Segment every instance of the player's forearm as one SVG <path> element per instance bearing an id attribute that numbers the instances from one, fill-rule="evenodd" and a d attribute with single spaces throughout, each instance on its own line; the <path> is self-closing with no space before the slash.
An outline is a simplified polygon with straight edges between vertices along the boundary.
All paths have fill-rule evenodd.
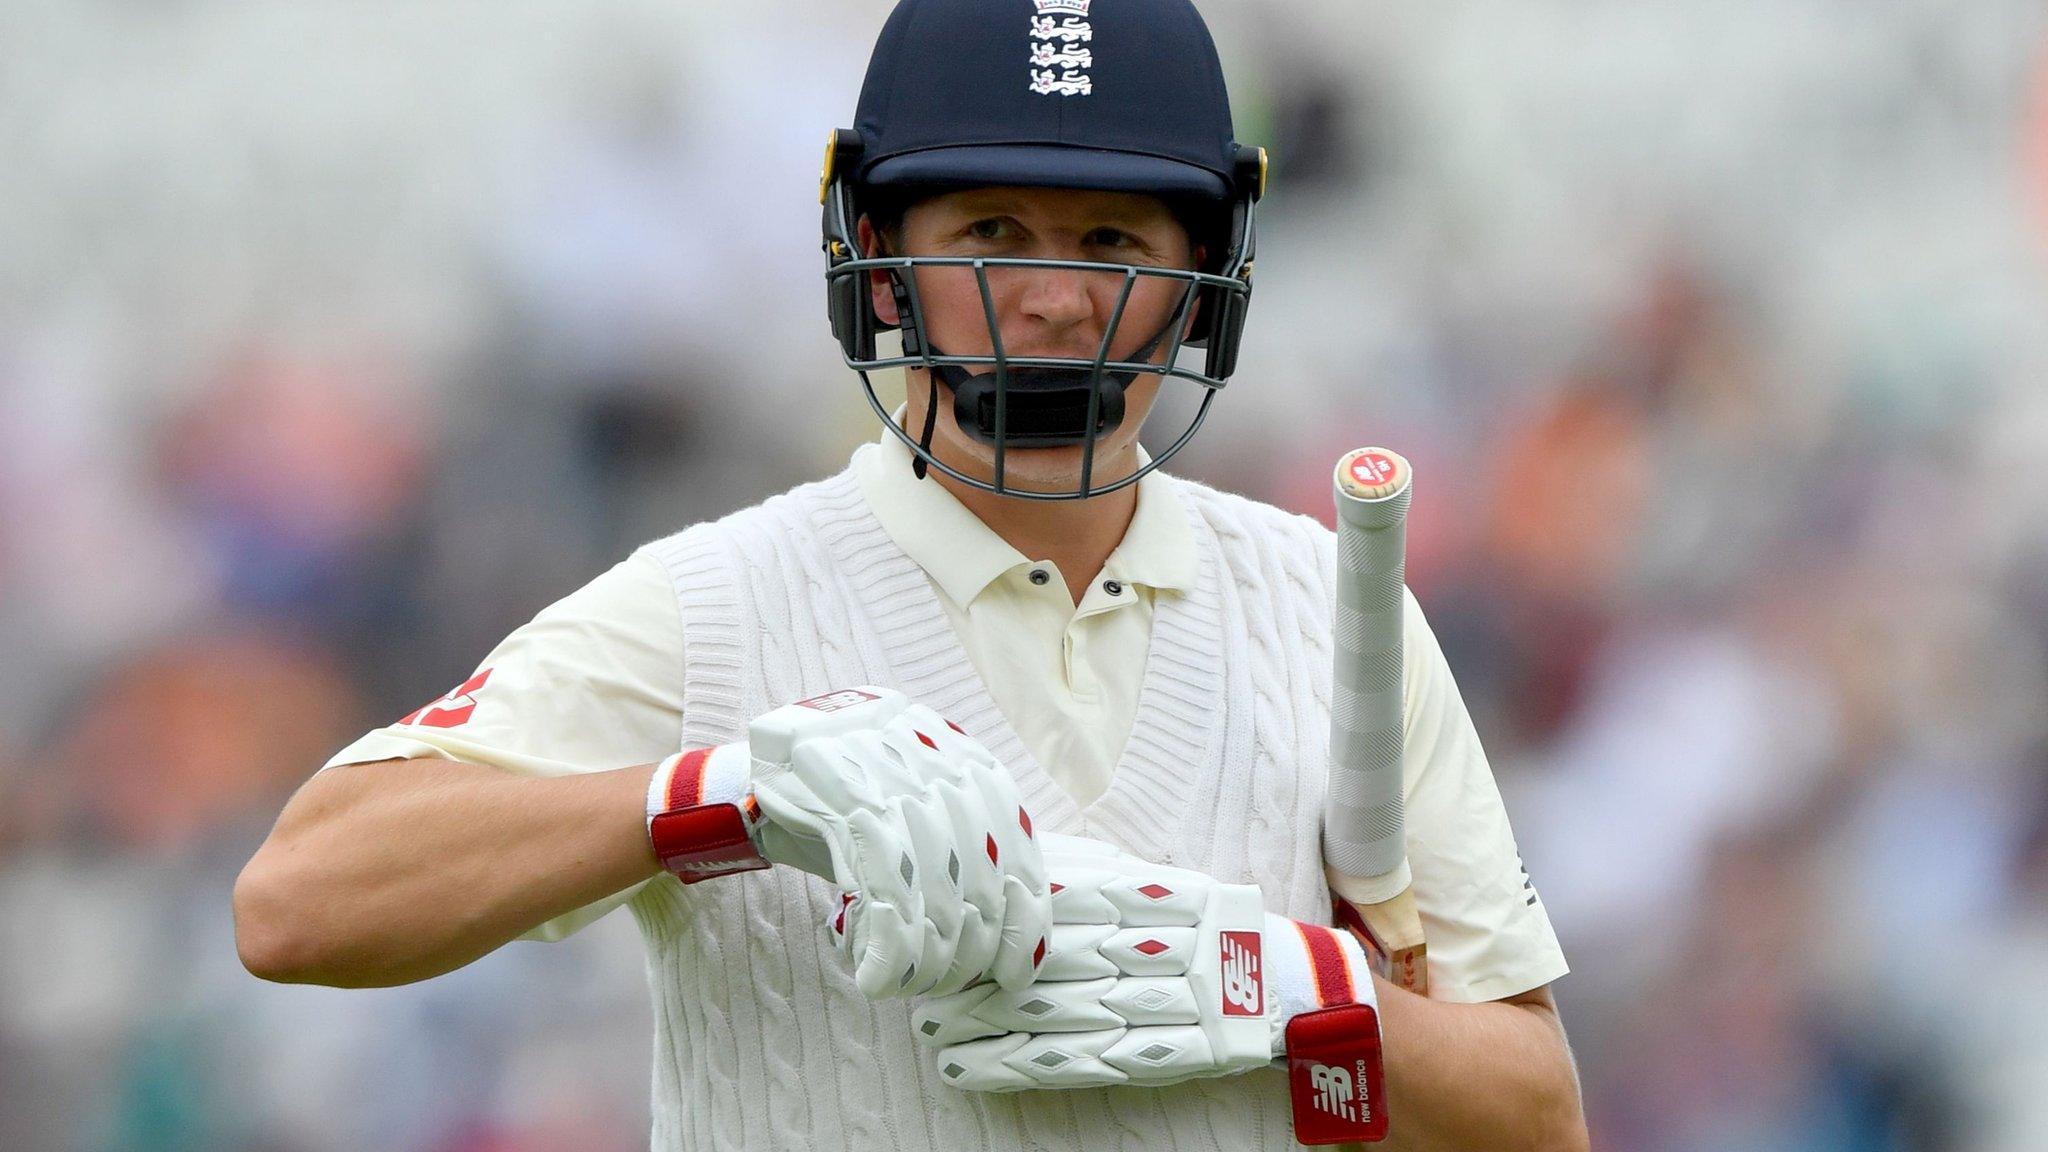
<path id="1" fill-rule="evenodd" d="M 463 966 L 542 922 L 629 887 L 658 871 L 643 825 L 650 766 L 559 778 L 532 778 L 474 765 L 427 759 L 336 767 L 318 775 L 295 795 L 236 883 L 234 902 L 238 948 L 251 971 L 268 979 L 351 987 L 386 986 L 424 979 Z"/>
<path id="2" fill-rule="evenodd" d="M 1389 1140 L 1377 1147 L 1404 1152 L 1483 1150 L 1487 1152 L 1581 1152 L 1589 1146 L 1577 1078 L 1561 1025 L 1549 1004 L 1484 1003 L 1463 1004 L 1429 1000 L 1376 978 L 1384 1046 L 1387 1105 L 1392 1122 Z"/>

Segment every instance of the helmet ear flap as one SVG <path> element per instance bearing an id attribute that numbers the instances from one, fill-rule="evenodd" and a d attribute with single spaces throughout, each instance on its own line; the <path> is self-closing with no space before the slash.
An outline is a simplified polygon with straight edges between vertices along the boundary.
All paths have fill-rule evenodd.
<path id="1" fill-rule="evenodd" d="M 1203 312 L 1214 319 L 1209 323 L 1205 372 L 1214 380 L 1226 380 L 1235 370 L 1242 336 L 1250 302 L 1249 291 L 1235 292 L 1218 287 L 1203 289 Z M 1249 265 L 1244 271 L 1248 282 L 1250 271 Z"/>
<path id="2" fill-rule="evenodd" d="M 820 182 L 820 197 L 823 208 L 823 246 L 828 258 L 827 289 L 829 323 L 846 357 L 868 361 L 875 357 L 875 334 L 883 327 L 874 312 L 866 272 L 842 269 L 845 264 L 862 257 L 854 230 L 860 213 L 853 192 L 853 174 L 857 172 L 865 145 L 858 131 L 837 129 L 828 140 Z"/>
<path id="3" fill-rule="evenodd" d="M 1267 185 L 1269 158 L 1265 148 L 1237 145 L 1232 179 L 1236 193 L 1240 198 L 1255 202 L 1261 200 Z"/>
<path id="4" fill-rule="evenodd" d="M 1205 285 L 1200 292 L 1200 312 L 1189 342 L 1207 345 L 1206 373 L 1214 379 L 1225 380 L 1235 371 L 1245 322 L 1248 315 L 1255 249 L 1254 208 L 1265 192 L 1268 170 L 1268 155 L 1265 149 L 1239 145 L 1236 150 L 1232 180 L 1236 203 L 1232 211 L 1232 233 L 1237 237 L 1242 263 L 1233 273 L 1245 285 L 1240 291 L 1219 285 Z"/>
<path id="5" fill-rule="evenodd" d="M 828 312 L 832 330 L 847 358 L 858 360 L 872 360 L 875 354 L 876 319 L 868 293 L 865 273 L 848 272 L 833 276 L 828 282 Z"/>
<path id="6" fill-rule="evenodd" d="M 1197 313 L 1185 343 L 1190 346 L 1207 348 L 1205 373 L 1214 379 L 1224 380 L 1234 371 L 1249 306 L 1249 285 L 1252 268 L 1248 263 L 1239 274 L 1247 287 L 1238 291 L 1222 285 L 1205 284 L 1197 290 L 1196 301 Z"/>

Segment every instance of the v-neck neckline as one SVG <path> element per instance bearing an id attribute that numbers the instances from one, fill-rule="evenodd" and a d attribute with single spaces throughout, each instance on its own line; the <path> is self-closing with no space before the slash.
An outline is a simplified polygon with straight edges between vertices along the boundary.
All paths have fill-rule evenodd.
<path id="1" fill-rule="evenodd" d="M 925 572 L 895 543 L 867 505 L 850 471 L 838 479 L 848 490 L 830 501 L 829 522 L 818 526 L 873 625 L 895 685 L 960 724 L 1009 768 L 1035 821 L 1053 830 L 1087 834 L 1092 830 L 1113 831 L 1129 850 L 1159 861 L 1170 852 L 1199 778 L 1213 770 L 1225 692 L 1221 597 L 1212 534 L 1189 500 L 1181 502 L 1197 538 L 1198 576 L 1192 589 L 1157 597 L 1135 714 L 1106 789 L 1086 807 L 1079 804 L 1038 762 L 996 702 L 954 630 Z M 860 524 L 844 520 L 849 505 L 859 508 Z"/>

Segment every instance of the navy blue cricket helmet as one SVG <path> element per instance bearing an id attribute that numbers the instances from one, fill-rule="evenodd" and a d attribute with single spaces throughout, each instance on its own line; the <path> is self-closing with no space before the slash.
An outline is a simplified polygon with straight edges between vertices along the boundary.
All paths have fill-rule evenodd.
<path id="1" fill-rule="evenodd" d="M 1163 463 L 1190 440 L 1234 368 L 1251 291 L 1255 207 L 1265 184 L 1265 152 L 1236 143 L 1222 70 L 1208 30 L 1190 0 L 901 0 L 880 32 L 860 95 L 854 128 L 835 131 L 828 146 L 821 185 L 830 320 L 848 366 L 860 374 L 871 406 L 916 455 L 920 474 L 929 466 L 983 490 L 1033 499 L 1079 499 L 1122 488 Z M 1209 253 L 1201 269 L 1000 258 L 920 257 L 862 251 L 856 225 L 863 214 L 950 188 L 1023 186 L 1144 193 L 1165 199 Z M 1017 267 L 1084 269 L 1123 276 L 1122 302 L 1143 277 L 1174 281 L 1182 295 L 1172 320 L 1125 361 L 1107 358 L 1123 313 L 1121 302 L 1094 358 L 1006 356 L 995 331 L 990 355 L 956 355 L 934 347 L 925 327 L 913 269 L 971 266 L 992 318 L 988 270 Z M 1141 373 L 1190 381 L 1202 395 L 1186 427 L 1137 472 L 1107 485 L 1091 486 L 1094 445 L 1124 420 L 1124 392 Z M 1038 493 L 1005 486 L 1002 460 L 1009 449 L 1083 445 L 1081 484 L 1072 492 Z M 941 382 L 951 391 L 958 426 L 995 448 L 994 482 L 964 475 L 937 460 L 929 449 Z M 895 424 L 875 394 L 869 371 L 910 366 L 928 370 L 932 390 L 925 428 L 917 439 Z M 878 357 L 875 336 L 894 327 L 878 317 L 866 285 L 873 270 L 888 273 L 903 329 L 903 354 Z M 1177 365 L 1183 343 L 1206 351 L 1200 370 Z"/>

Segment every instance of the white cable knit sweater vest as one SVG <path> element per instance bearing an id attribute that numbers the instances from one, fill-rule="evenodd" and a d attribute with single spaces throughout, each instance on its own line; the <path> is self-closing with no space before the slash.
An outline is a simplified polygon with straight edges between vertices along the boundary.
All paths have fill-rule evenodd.
<path id="1" fill-rule="evenodd" d="M 684 747 L 744 739 L 747 718 L 825 690 L 866 682 L 896 686 L 962 725 L 1011 768 L 1038 827 L 1108 840 L 1144 858 L 1261 886 L 1271 911 L 1328 923 L 1328 900 L 1316 837 L 1326 769 L 1333 536 L 1316 522 L 1179 479 L 1173 482 L 1196 530 L 1201 577 L 1191 594 L 1160 594 L 1134 728 L 1106 794 L 1082 810 L 1033 761 L 980 681 L 921 570 L 884 533 L 847 472 L 648 546 L 675 580 L 684 628 Z M 655 1152 L 787 1149 L 1001 1152 L 1017 1149 L 1172 1149 L 1217 1152 L 1293 1148 L 1285 1077 L 1270 1070 L 1173 1086 L 989 1095 L 960 1092 L 939 1082 L 928 1053 L 913 1042 L 908 1001 L 871 1002 L 860 996 L 823 927 L 832 904 L 823 881 L 780 867 L 687 887 L 664 877 L 630 902 L 647 943 L 655 1025 L 652 1146 Z"/>

